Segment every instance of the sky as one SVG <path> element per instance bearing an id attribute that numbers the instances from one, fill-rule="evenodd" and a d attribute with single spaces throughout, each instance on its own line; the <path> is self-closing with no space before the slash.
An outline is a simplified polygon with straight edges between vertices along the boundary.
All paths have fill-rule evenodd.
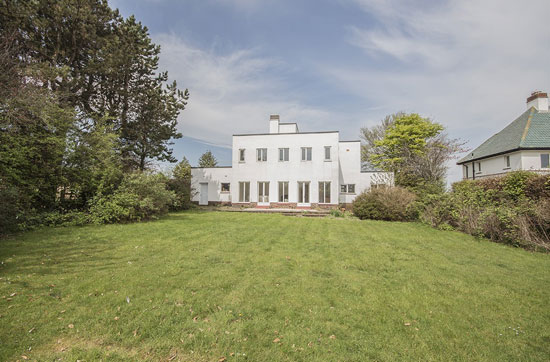
<path id="1" fill-rule="evenodd" d="M 550 27 L 548 23 L 550 4 L 548 0 L 287 0 L 111 0 L 110 5 L 126 17 L 132 14 L 148 28 L 153 41 L 161 46 L 160 69 L 168 71 L 170 80 L 176 80 L 179 87 L 190 89 L 189 104 L 178 118 L 178 129 L 185 136 L 173 145 L 175 158 L 182 159 L 185 155 L 195 167 L 200 155 L 209 148 L 222 165 L 231 165 L 231 134 L 267 132 L 269 114 L 279 114 L 282 122 L 297 122 L 301 131 L 339 130 L 342 140 L 359 140 L 360 128 L 376 125 L 386 115 L 401 111 L 418 113 L 444 125 L 450 137 L 462 139 L 471 150 L 512 121 L 526 109 L 526 98 L 535 90 L 550 91 Z M 447 179 L 452 182 L 460 179 L 461 169 L 452 161 Z"/>

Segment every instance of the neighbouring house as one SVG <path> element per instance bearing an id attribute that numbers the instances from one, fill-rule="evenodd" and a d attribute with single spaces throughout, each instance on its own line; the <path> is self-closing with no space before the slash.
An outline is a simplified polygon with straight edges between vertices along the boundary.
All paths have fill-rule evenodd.
<path id="1" fill-rule="evenodd" d="M 278 115 L 271 115 L 269 123 L 269 133 L 233 135 L 232 148 L 232 166 L 208 168 L 192 168 L 193 201 L 201 205 L 216 204 L 226 204 L 259 207 L 285 208 L 336 207 L 341 204 L 348 205 L 364 190 L 381 185 L 391 185 L 393 181 L 393 174 L 375 170 L 361 163 L 361 141 L 340 141 L 339 131 L 311 132 L 300 132 L 296 123 L 280 123 Z"/>
<path id="2" fill-rule="evenodd" d="M 524 170 L 542 173 L 550 173 L 550 113 L 547 93 L 537 91 L 532 93 L 527 99 L 527 110 L 515 120 L 498 133 L 491 137 L 457 163 L 463 167 L 463 179 L 474 179 L 502 175 L 508 172 L 518 170 Z"/>

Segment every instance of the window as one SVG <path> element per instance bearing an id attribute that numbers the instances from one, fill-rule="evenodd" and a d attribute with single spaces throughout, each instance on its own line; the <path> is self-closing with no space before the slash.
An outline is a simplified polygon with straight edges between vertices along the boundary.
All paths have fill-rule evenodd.
<path id="1" fill-rule="evenodd" d="M 230 192 L 230 183 L 221 183 L 221 192 Z"/>
<path id="2" fill-rule="evenodd" d="M 310 182 L 298 182 L 298 203 L 305 204 L 309 204 L 309 196 Z"/>
<path id="3" fill-rule="evenodd" d="M 288 202 L 288 193 L 289 183 L 287 182 L 279 182 L 279 202 Z"/>
<path id="4" fill-rule="evenodd" d="M 506 156 L 504 157 L 505 161 L 505 166 L 506 168 L 510 168 L 510 156 Z"/>
<path id="5" fill-rule="evenodd" d="M 302 155 L 301 160 L 304 161 L 311 161 L 312 159 L 312 148 L 310 147 L 302 147 L 301 150 Z"/>
<path id="6" fill-rule="evenodd" d="M 342 184 L 341 187 L 341 193 L 345 193 L 354 194 L 355 192 L 355 184 Z"/>
<path id="7" fill-rule="evenodd" d="M 289 161 L 289 148 L 279 148 L 279 161 Z"/>
<path id="8" fill-rule="evenodd" d="M 239 162 L 245 162 L 245 149 L 239 149 Z"/>
<path id="9" fill-rule="evenodd" d="M 250 202 L 250 182 L 239 182 L 239 202 Z"/>
<path id="10" fill-rule="evenodd" d="M 269 182 L 258 182 L 258 202 L 261 203 L 269 203 Z"/>
<path id="11" fill-rule="evenodd" d="M 464 167 L 465 177 L 468 178 L 468 170 L 469 172 L 468 166 L 464 165 Z"/>
<path id="12" fill-rule="evenodd" d="M 331 159 L 331 148 L 330 146 L 326 146 L 324 147 L 325 155 L 325 161 L 330 161 Z"/>
<path id="13" fill-rule="evenodd" d="M 319 203 L 330 203 L 330 182 L 319 182 Z"/>
<path id="14" fill-rule="evenodd" d="M 550 154 L 542 154 L 540 155 L 541 159 L 541 168 L 549 168 L 550 166 Z"/>
<path id="15" fill-rule="evenodd" d="M 262 162 L 268 161 L 267 160 L 267 149 L 265 148 L 258 148 L 257 151 L 257 161 Z"/>
<path id="16" fill-rule="evenodd" d="M 481 172 L 481 162 L 478 162 L 478 172 Z"/>

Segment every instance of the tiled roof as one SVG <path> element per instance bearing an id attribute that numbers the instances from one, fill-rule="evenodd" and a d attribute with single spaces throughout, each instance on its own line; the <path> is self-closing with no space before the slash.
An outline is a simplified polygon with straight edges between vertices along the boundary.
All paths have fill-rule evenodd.
<path id="1" fill-rule="evenodd" d="M 467 162 L 492 156 L 520 149 L 550 148 L 550 112 L 546 111 L 538 111 L 534 108 L 530 108 L 502 130 L 488 139 L 482 144 L 459 161 L 458 164 L 462 164 Z"/>

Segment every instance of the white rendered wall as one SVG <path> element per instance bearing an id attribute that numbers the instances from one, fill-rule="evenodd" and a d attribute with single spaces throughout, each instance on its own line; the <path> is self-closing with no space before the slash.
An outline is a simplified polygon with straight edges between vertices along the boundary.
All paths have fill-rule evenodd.
<path id="1" fill-rule="evenodd" d="M 339 157 L 340 161 L 339 176 L 339 184 L 355 184 L 355 194 L 340 194 L 339 199 L 339 203 L 351 203 L 355 197 L 359 194 L 366 188 L 368 188 L 368 182 L 365 182 L 365 177 L 362 177 L 361 170 L 361 145 L 360 141 L 356 141 L 352 142 L 340 142 L 339 147 Z"/>
<path id="2" fill-rule="evenodd" d="M 192 191 L 191 200 L 198 203 L 200 199 L 200 183 L 208 183 L 208 202 L 231 202 L 231 192 L 221 192 L 221 183 L 231 183 L 232 167 L 220 167 L 218 168 L 192 168 L 191 171 L 192 180 L 191 185 Z M 234 187 L 231 184 L 231 189 Z"/>
<path id="3" fill-rule="evenodd" d="M 550 150 L 539 150 L 537 151 L 521 151 L 522 169 L 525 170 L 539 171 L 550 172 L 550 169 L 546 168 L 541 168 L 541 159 L 540 154 L 549 154 Z"/>
<path id="4" fill-rule="evenodd" d="M 298 131 L 297 124 L 295 123 L 280 123 L 279 126 L 279 133 L 297 133 Z"/>
<path id="5" fill-rule="evenodd" d="M 550 151 L 539 150 L 537 151 L 527 151 L 523 150 L 484 159 L 480 161 L 475 161 L 475 177 L 479 178 L 499 175 L 518 170 L 550 172 L 550 169 L 541 169 L 541 153 L 550 153 Z M 468 167 L 468 179 L 472 179 L 472 161 L 466 164 Z M 505 156 L 510 156 L 510 168 L 506 167 L 506 161 Z M 466 178 L 465 167 L 462 165 L 463 178 Z M 481 172 L 478 171 L 478 162 L 481 162 Z"/>
<path id="6" fill-rule="evenodd" d="M 258 202 L 258 182 L 269 182 L 269 199 L 270 203 L 278 202 L 278 181 L 289 181 L 289 203 L 298 203 L 298 181 L 310 181 L 310 203 L 319 203 L 318 185 L 319 181 L 331 181 L 331 204 L 337 204 L 339 192 L 339 171 L 338 160 L 339 136 L 338 132 L 329 132 L 327 133 L 305 133 L 233 136 L 233 149 L 232 162 L 233 166 L 231 195 L 234 204 L 239 201 L 239 182 L 250 182 L 250 202 Z M 312 161 L 301 161 L 301 147 L 312 147 Z M 256 160 L 256 148 L 267 148 L 267 162 L 260 162 Z M 279 161 L 279 148 L 289 148 L 289 161 Z M 324 156 L 325 146 L 331 146 L 331 161 L 325 161 Z M 245 149 L 245 162 L 239 162 L 239 149 Z"/>

